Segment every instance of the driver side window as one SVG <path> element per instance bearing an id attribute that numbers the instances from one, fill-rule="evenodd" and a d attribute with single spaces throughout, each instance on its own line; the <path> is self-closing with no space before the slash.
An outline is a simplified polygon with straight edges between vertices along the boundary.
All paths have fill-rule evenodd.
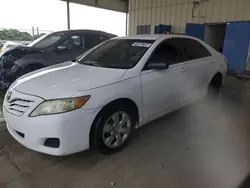
<path id="1" fill-rule="evenodd" d="M 168 65 L 179 63 L 183 60 L 182 59 L 181 45 L 178 39 L 169 39 L 159 45 L 153 53 L 153 54 L 150 59 L 149 63 L 165 63 Z"/>
<path id="2" fill-rule="evenodd" d="M 83 37 L 81 36 L 76 35 L 72 36 L 65 40 L 62 44 L 62 46 L 68 47 L 66 48 L 69 50 L 81 49 L 85 47 L 85 42 Z"/>

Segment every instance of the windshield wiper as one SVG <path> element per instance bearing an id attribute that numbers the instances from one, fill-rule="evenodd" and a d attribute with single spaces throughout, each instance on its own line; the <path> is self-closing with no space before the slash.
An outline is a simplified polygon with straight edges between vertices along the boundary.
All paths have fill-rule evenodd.
<path id="1" fill-rule="evenodd" d="M 74 60 L 70 60 L 73 62 L 79 62 L 78 59 L 72 59 Z"/>
<path id="2" fill-rule="evenodd" d="M 82 64 L 93 66 L 100 67 L 102 67 L 97 63 L 92 61 L 88 61 L 83 63 Z"/>

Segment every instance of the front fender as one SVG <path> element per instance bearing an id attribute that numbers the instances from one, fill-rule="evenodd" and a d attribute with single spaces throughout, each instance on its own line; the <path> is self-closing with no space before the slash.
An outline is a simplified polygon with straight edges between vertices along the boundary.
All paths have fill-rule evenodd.
<path id="1" fill-rule="evenodd" d="M 85 95 L 89 95 L 91 96 L 89 100 L 83 107 L 85 110 L 101 108 L 113 101 L 122 98 L 126 98 L 132 100 L 137 106 L 138 107 L 140 120 L 141 120 L 142 104 L 142 100 L 141 85 L 140 76 L 135 76 L 137 77 L 130 78 L 110 84 L 95 88 L 90 90 L 80 91 L 74 94 L 73 97 L 83 96 Z"/>
<path id="2" fill-rule="evenodd" d="M 24 68 L 25 67 L 30 65 L 34 65 L 37 64 L 41 65 L 45 67 L 46 65 L 44 61 L 37 59 L 28 59 L 20 58 L 20 59 L 14 62 L 14 63 L 20 67 Z"/>

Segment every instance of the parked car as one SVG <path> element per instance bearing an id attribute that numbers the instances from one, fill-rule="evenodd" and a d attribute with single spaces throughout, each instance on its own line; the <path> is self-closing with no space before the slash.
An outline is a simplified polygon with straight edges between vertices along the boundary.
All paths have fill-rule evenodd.
<path id="1" fill-rule="evenodd" d="M 27 46 L 22 44 L 9 44 L 0 55 L 0 90 L 6 91 L 10 85 L 12 83 L 19 77 L 25 74 L 35 70 L 56 64 L 67 61 L 72 60 L 81 55 L 82 53 L 100 43 L 116 36 L 111 34 L 99 31 L 87 30 L 68 30 L 66 31 L 61 31 L 48 34 L 34 41 Z"/>
<path id="2" fill-rule="evenodd" d="M 21 46 L 26 46 L 20 42 L 6 41 L 3 45 L 1 51 L 3 52 L 8 50 L 9 49 L 13 49 L 14 47 Z"/>
<path id="3" fill-rule="evenodd" d="M 209 92 L 215 97 L 220 90 L 227 67 L 224 56 L 219 53 L 203 42 L 192 37 L 172 35 L 139 35 L 137 36 L 123 37 L 109 40 L 85 53 L 74 61 L 67 62 L 27 74 L 15 81 L 8 91 L 4 99 L 3 115 L 6 121 L 8 130 L 15 139 L 26 147 L 39 152 L 58 156 L 72 154 L 93 147 L 104 153 L 113 153 L 123 149 L 132 136 L 133 130 L 157 118 L 202 98 Z"/>
<path id="4" fill-rule="evenodd" d="M 6 41 L 0 41 L 0 53 L 2 50 L 2 48 L 5 42 Z"/>

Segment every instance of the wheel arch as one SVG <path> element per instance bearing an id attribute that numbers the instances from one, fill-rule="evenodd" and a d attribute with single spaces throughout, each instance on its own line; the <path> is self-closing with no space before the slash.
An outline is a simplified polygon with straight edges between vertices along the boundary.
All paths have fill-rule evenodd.
<path id="1" fill-rule="evenodd" d="M 37 62 L 29 64 L 28 64 L 24 66 L 24 69 L 28 68 L 26 69 L 33 67 L 42 68 L 46 67 L 44 64 Z"/>
<path id="2" fill-rule="evenodd" d="M 91 148 L 93 145 L 93 137 L 95 129 L 95 125 L 96 123 L 99 119 L 102 113 L 106 110 L 108 110 L 108 109 L 118 105 L 125 105 L 131 109 L 134 116 L 136 120 L 137 125 L 138 124 L 140 120 L 140 114 L 139 109 L 137 105 L 132 99 L 123 97 L 125 98 L 119 98 L 109 102 L 105 105 L 103 106 L 94 119 L 94 121 L 92 122 L 89 134 L 89 144 Z"/>
<path id="3" fill-rule="evenodd" d="M 214 74 L 209 84 L 211 84 L 216 87 L 221 87 L 221 86 L 223 82 L 223 76 L 221 72 L 218 72 Z"/>

